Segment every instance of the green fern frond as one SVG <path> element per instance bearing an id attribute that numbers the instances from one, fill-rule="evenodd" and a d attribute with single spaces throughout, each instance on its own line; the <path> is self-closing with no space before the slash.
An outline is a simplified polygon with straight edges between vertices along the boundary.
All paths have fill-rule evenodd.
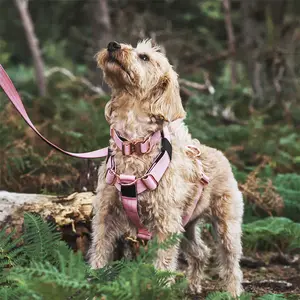
<path id="1" fill-rule="evenodd" d="M 24 245 L 24 250 L 26 255 L 36 262 L 43 261 L 54 261 L 54 251 L 60 242 L 61 234 L 57 232 L 55 224 L 48 224 L 39 216 L 27 213 L 24 213 Z"/>
<path id="2" fill-rule="evenodd" d="M 118 261 L 115 261 L 107 265 L 103 268 L 99 269 L 88 269 L 88 275 L 91 281 L 92 281 L 98 284 L 105 284 L 112 281 L 116 280 L 120 273 L 122 269 L 124 269 L 128 263 L 126 260 L 122 259 Z"/>
<path id="3" fill-rule="evenodd" d="M 247 224 L 243 224 L 243 240 L 244 248 L 249 249 L 256 249 L 267 250 L 275 248 L 276 249 L 286 250 L 300 247 L 300 224 L 292 221 L 286 218 L 280 217 L 271 217 L 260 220 Z"/>
<path id="4" fill-rule="evenodd" d="M 22 287 L 12 286 L 0 286 L 0 299 L 3 300 L 42 300 L 40 297 L 27 291 Z"/>
<path id="5" fill-rule="evenodd" d="M 14 238 L 15 231 L 11 231 L 10 233 L 6 233 L 8 228 L 6 227 L 0 231 L 0 286 L 4 286 L 4 287 L 8 284 L 8 280 L 7 275 L 10 269 L 10 268 L 21 265 L 25 262 L 25 256 L 22 249 L 19 244 L 22 244 L 22 238 Z M 6 289 L 2 292 L 5 293 Z"/>
<path id="6" fill-rule="evenodd" d="M 165 250 L 179 243 L 182 236 L 181 234 L 171 234 L 165 242 L 159 243 L 156 237 L 155 236 L 153 240 L 149 241 L 149 245 L 147 248 L 141 247 L 140 249 L 140 253 L 137 258 L 138 261 L 146 263 L 153 262 L 153 261 L 156 257 L 159 250 Z"/>
<path id="7" fill-rule="evenodd" d="M 86 278 L 86 271 L 87 267 L 80 253 L 76 254 L 70 251 L 68 259 L 57 253 L 59 260 L 59 268 L 48 261 L 44 262 L 32 262 L 29 267 L 18 267 L 13 269 L 8 277 L 18 285 L 24 287 L 25 289 L 37 294 L 43 299 L 65 299 L 72 294 L 76 294 L 82 296 L 92 289 Z"/>
<path id="8" fill-rule="evenodd" d="M 284 295 L 280 294 L 266 294 L 258 298 L 258 300 L 287 300 L 287 299 Z"/>
<path id="9" fill-rule="evenodd" d="M 300 175 L 293 173 L 289 174 L 280 174 L 276 176 L 274 183 L 278 192 L 283 199 L 285 204 L 284 213 L 285 216 L 297 222 L 300 222 L 300 200 L 299 202 L 300 196 Z"/>
<path id="10" fill-rule="evenodd" d="M 231 300 L 233 299 L 231 295 L 229 294 L 231 293 L 225 292 L 213 292 L 209 294 L 208 294 L 206 298 L 204 299 L 209 300 Z"/>

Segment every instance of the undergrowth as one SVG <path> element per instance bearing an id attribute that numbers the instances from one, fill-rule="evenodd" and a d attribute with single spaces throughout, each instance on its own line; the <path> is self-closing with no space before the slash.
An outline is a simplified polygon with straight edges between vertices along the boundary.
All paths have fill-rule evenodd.
<path id="1" fill-rule="evenodd" d="M 101 269 L 93 270 L 88 265 L 80 252 L 74 253 L 61 238 L 59 233 L 53 224 L 46 223 L 39 215 L 24 213 L 24 235 L 14 240 L 14 231 L 8 232 L 8 228 L 4 228 L 0 233 L 0 300 L 17 300 L 41 299 L 45 300 L 86 299 L 114 299 L 118 300 L 163 299 L 189 299 L 186 293 L 187 282 L 183 274 L 166 271 L 160 271 L 155 269 L 152 263 L 159 249 L 166 249 L 176 243 L 180 237 L 177 235 L 171 236 L 167 242 L 159 244 L 154 240 L 145 251 L 143 247 L 139 256 L 134 261 L 124 260 L 116 261 Z M 215 292 L 210 294 L 205 298 L 209 300 L 234 300 L 228 293 Z M 282 295 L 265 295 L 257 299 L 266 300 L 284 300 Z M 244 300 L 253 299 L 252 295 L 244 292 L 239 299 Z"/>

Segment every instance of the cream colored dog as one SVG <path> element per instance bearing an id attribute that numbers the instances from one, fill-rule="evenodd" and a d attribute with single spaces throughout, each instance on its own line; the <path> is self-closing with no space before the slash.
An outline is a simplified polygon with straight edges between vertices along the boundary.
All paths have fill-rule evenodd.
<path id="1" fill-rule="evenodd" d="M 169 126 L 173 150 L 172 160 L 165 174 L 154 191 L 146 191 L 138 196 L 138 209 L 142 221 L 149 231 L 156 235 L 159 241 L 164 241 L 173 233 L 184 233 L 184 238 L 181 243 L 167 250 L 160 250 L 155 265 L 158 269 L 176 270 L 180 245 L 188 261 L 187 275 L 191 291 L 197 293 L 201 292 L 201 282 L 205 265 L 209 256 L 209 248 L 202 242 L 197 225 L 201 217 L 205 214 L 210 216 L 218 237 L 218 262 L 220 270 L 220 276 L 224 281 L 225 289 L 235 296 L 242 292 L 242 274 L 239 264 L 242 251 L 241 242 L 241 228 L 243 212 L 243 202 L 242 197 L 228 161 L 220 151 L 201 144 L 192 138 L 183 122 L 185 114 L 180 98 L 177 75 L 165 56 L 159 51 L 159 47 L 152 47 L 150 40 L 138 43 L 136 48 L 126 44 L 110 43 L 110 49 L 104 49 L 97 56 L 98 63 L 104 74 L 104 79 L 112 87 L 112 96 L 106 107 L 105 115 L 109 124 L 125 138 L 132 141 L 145 138 L 165 126 Z M 99 170 L 99 178 L 94 210 L 92 242 L 90 253 L 90 262 L 93 268 L 102 268 L 110 261 L 117 239 L 126 233 L 136 236 L 136 228 L 132 225 L 123 209 L 117 189 L 113 186 L 106 184 L 105 177 L 106 167 L 104 163 Z M 160 143 L 156 144 L 149 154 L 124 156 L 111 138 L 110 147 L 114 155 L 118 173 L 133 175 L 140 177 L 145 174 L 160 150 Z M 183 229 L 182 218 L 193 204 L 200 178 L 200 173 L 196 160 L 187 150 L 186 145 L 195 145 L 201 152 L 200 158 L 204 171 L 210 178 L 210 182 L 205 188 L 188 224 Z"/>

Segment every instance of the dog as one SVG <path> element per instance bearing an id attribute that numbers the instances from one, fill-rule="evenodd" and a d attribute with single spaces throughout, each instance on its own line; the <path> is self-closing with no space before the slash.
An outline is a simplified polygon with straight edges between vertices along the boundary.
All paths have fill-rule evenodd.
<path id="1" fill-rule="evenodd" d="M 120 135 L 122 140 L 133 142 L 143 141 L 155 133 L 168 128 L 172 147 L 172 158 L 163 176 L 155 189 L 146 191 L 138 195 L 138 211 L 142 225 L 157 238 L 158 242 L 166 241 L 171 234 L 182 233 L 184 237 L 182 241 L 166 250 L 159 250 L 154 264 L 157 269 L 175 271 L 177 267 L 179 250 L 183 251 L 188 263 L 187 276 L 191 292 L 200 294 L 204 268 L 208 260 L 210 251 L 201 238 L 199 230 L 199 222 L 204 214 L 209 215 L 217 236 L 217 253 L 219 272 L 224 284 L 224 288 L 234 296 L 240 295 L 242 291 L 242 273 L 239 263 L 242 252 L 241 239 L 241 228 L 243 213 L 243 200 L 229 162 L 221 152 L 202 144 L 197 140 L 193 139 L 184 123 L 186 113 L 182 105 L 179 91 L 178 76 L 163 53 L 149 39 L 138 43 L 135 49 L 132 45 L 110 42 L 107 48 L 96 54 L 98 65 L 103 71 L 105 82 L 111 87 L 112 95 L 105 109 L 105 117 L 111 127 Z M 117 240 L 126 233 L 136 237 L 137 229 L 126 213 L 119 192 L 114 185 L 107 184 L 107 166 L 104 162 L 99 169 L 98 178 L 97 195 L 93 204 L 94 214 L 92 222 L 92 240 L 89 252 L 89 262 L 93 268 L 103 268 L 111 259 Z M 110 138 L 110 151 L 114 157 L 115 173 L 134 175 L 138 178 L 143 178 L 161 151 L 160 141 L 156 142 L 148 152 L 142 154 L 137 152 L 126 155 L 117 146 L 115 140 Z M 189 219 L 188 224 L 184 225 L 182 218 L 193 206 L 201 178 L 202 170 L 211 180 L 205 187 Z"/>

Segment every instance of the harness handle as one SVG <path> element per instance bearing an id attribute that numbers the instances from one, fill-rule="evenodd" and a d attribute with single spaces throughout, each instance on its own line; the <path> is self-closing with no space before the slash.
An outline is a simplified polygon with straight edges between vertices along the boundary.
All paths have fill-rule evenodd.
<path id="1" fill-rule="evenodd" d="M 0 85 L 7 96 L 11 102 L 25 121 L 37 135 L 49 145 L 57 150 L 62 153 L 74 157 L 86 159 L 99 158 L 106 157 L 108 154 L 108 147 L 89 152 L 81 153 L 75 153 L 64 150 L 59 147 L 51 142 L 42 135 L 33 124 L 29 117 L 21 99 L 17 91 L 10 78 L 0 63 Z"/>

